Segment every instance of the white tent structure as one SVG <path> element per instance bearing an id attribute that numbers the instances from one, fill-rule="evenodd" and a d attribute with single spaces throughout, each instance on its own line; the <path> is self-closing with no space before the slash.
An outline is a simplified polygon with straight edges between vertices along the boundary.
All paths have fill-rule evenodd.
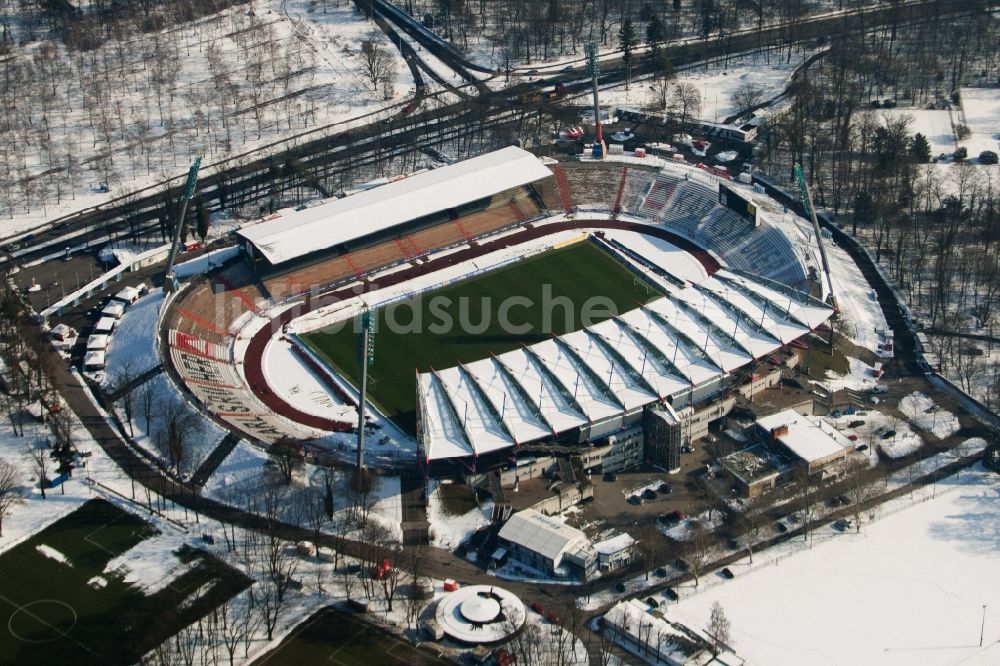
<path id="1" fill-rule="evenodd" d="M 581 441 L 612 433 L 636 417 L 647 404 L 670 398 L 675 408 L 705 400 L 724 388 L 727 375 L 809 333 L 832 316 L 832 309 L 806 294 L 730 270 L 722 270 L 696 285 L 691 284 L 639 308 L 587 328 L 472 363 L 419 375 L 417 384 L 421 446 L 426 460 L 480 455 L 556 436 L 579 427 Z"/>
<path id="2" fill-rule="evenodd" d="M 347 243 L 441 211 L 457 207 L 551 176 L 551 172 L 533 154 L 516 147 L 510 147 L 429 171 L 305 209 L 282 211 L 260 222 L 243 227 L 237 232 L 246 251 L 275 265 Z"/>

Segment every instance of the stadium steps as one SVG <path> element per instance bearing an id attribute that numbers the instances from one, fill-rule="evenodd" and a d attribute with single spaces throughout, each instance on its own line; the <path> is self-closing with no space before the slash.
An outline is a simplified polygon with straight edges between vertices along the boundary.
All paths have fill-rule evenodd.
<path id="1" fill-rule="evenodd" d="M 621 204 L 629 172 L 628 167 L 623 168 L 621 177 L 617 191 L 615 201 L 612 210 L 615 215 L 619 214 L 621 211 Z"/>
<path id="2" fill-rule="evenodd" d="M 658 178 L 651 185 L 650 191 L 639 208 L 640 214 L 645 217 L 655 218 L 666 205 L 677 186 L 675 184 Z"/>
<path id="3" fill-rule="evenodd" d="M 559 457 L 557 460 L 557 467 L 560 480 L 567 484 L 573 484 L 577 482 L 575 471 L 573 469 L 570 458 L 566 457 Z"/>
<path id="4" fill-rule="evenodd" d="M 134 390 L 160 373 L 164 369 L 161 362 L 154 367 L 134 377 L 126 384 L 106 396 L 110 402 L 117 402 L 123 395 Z"/>
<path id="5" fill-rule="evenodd" d="M 407 471 L 400 475 L 401 519 L 404 545 L 427 545 L 429 541 L 429 525 L 426 508 L 427 503 L 425 479 L 422 473 L 418 471 Z"/>
<path id="6" fill-rule="evenodd" d="M 515 216 L 519 222 L 523 223 L 527 218 L 515 199 L 511 199 L 508 203 L 507 206 Z"/>
<path id="7" fill-rule="evenodd" d="M 468 231 L 463 224 L 461 219 L 456 219 L 454 222 L 455 225 L 464 239 L 469 242 L 473 241 L 473 237 Z"/>
<path id="8" fill-rule="evenodd" d="M 235 448 L 242 438 L 241 436 L 233 432 L 229 432 L 199 466 L 192 476 L 190 482 L 193 485 L 198 488 L 202 488 L 209 478 Z"/>
<path id="9" fill-rule="evenodd" d="M 572 212 L 573 206 L 569 192 L 569 187 L 564 170 L 559 167 L 554 167 L 553 170 L 555 177 L 556 185 L 560 200 L 566 212 Z"/>

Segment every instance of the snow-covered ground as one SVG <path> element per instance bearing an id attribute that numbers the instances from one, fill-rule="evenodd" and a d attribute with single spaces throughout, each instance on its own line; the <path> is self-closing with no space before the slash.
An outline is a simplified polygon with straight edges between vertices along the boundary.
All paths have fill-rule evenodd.
<path id="1" fill-rule="evenodd" d="M 696 627 L 707 624 L 712 604 L 720 601 L 730 622 L 735 651 L 748 662 L 778 666 L 785 664 L 865 664 L 870 666 L 902 664 L 995 664 L 1000 662 L 1000 537 L 1000 476 L 980 470 L 938 484 L 940 496 L 888 517 L 856 536 L 845 534 L 795 556 L 724 583 L 661 610 L 668 617 Z M 951 493 L 940 492 L 947 483 L 955 486 Z M 983 647 L 978 646 L 982 627 Z"/>
<path id="2" fill-rule="evenodd" d="M 136 376 L 158 365 L 160 361 L 156 345 L 156 328 L 161 307 L 166 295 L 161 291 L 156 291 L 141 298 L 129 307 L 111 338 L 106 359 L 106 380 L 112 382 L 127 366 L 129 374 Z"/>
<path id="3" fill-rule="evenodd" d="M 253 0 L 179 27 L 169 26 L 160 32 L 129 34 L 94 49 L 94 59 L 78 59 L 55 39 L 52 74 L 57 77 L 56 94 L 46 101 L 46 143 L 27 137 L 17 148 L 18 172 L 11 171 L 12 184 L 43 173 L 27 196 L 15 185 L 0 208 L 6 219 L 0 237 L 11 237 L 76 210 L 103 204 L 171 177 L 181 177 L 195 153 L 204 153 L 203 173 L 209 173 L 227 158 L 266 147 L 306 133 L 339 132 L 367 120 L 365 116 L 404 102 L 416 89 L 398 49 L 350 3 L 324 3 L 319 9 L 309 0 Z M 376 89 L 364 74 L 361 43 L 368 38 L 382 45 L 389 58 L 389 83 Z M 29 57 L 37 42 L 15 48 L 10 58 Z M 97 131 L 97 116 L 105 116 L 104 133 Z M 96 90 L 90 81 L 104 81 Z"/>
<path id="4" fill-rule="evenodd" d="M 440 495 L 440 488 L 443 483 L 433 479 L 428 500 L 427 516 L 430 527 L 431 542 L 434 546 L 451 550 L 467 539 L 474 532 L 481 527 L 489 524 L 493 505 L 492 499 L 486 501 L 482 505 L 462 515 L 455 515 L 447 513 L 444 508 Z"/>
<path id="5" fill-rule="evenodd" d="M 721 63 L 678 71 L 667 95 L 668 108 L 672 103 L 672 99 L 677 83 L 689 83 L 695 86 L 701 97 L 701 109 L 695 116 L 708 122 L 722 122 L 726 117 L 736 114 L 740 109 L 732 102 L 732 95 L 743 85 L 754 85 L 760 88 L 762 101 L 775 97 L 784 91 L 794 72 L 812 53 L 796 51 L 793 55 L 790 63 L 775 53 L 756 53 L 732 58 L 727 66 Z M 660 108 L 659 94 L 650 76 L 631 82 L 628 90 L 621 84 L 601 89 L 601 104 L 608 107 L 621 106 L 637 108 Z"/>
<path id="6" fill-rule="evenodd" d="M 899 409 L 917 427 L 933 434 L 939 438 L 945 438 L 959 431 L 961 427 L 958 418 L 951 413 L 938 407 L 931 398 L 920 392 L 915 392 L 900 399 Z"/>
<path id="7" fill-rule="evenodd" d="M 969 160 L 977 160 L 980 152 L 988 150 L 1000 154 L 1000 144 L 998 140 L 1000 136 L 1000 89 L 968 88 L 961 88 L 961 95 L 962 118 L 972 132 L 967 138 L 959 142 L 959 145 L 967 147 Z"/>
<path id="8" fill-rule="evenodd" d="M 912 118 L 909 128 L 909 134 L 922 133 L 927 139 L 931 148 L 931 155 L 936 157 L 943 153 L 950 155 L 955 151 L 957 145 L 952 123 L 952 111 L 942 110 L 897 108 L 868 112 L 876 115 L 880 114 L 885 117 L 896 118 L 903 116 L 908 116 Z"/>

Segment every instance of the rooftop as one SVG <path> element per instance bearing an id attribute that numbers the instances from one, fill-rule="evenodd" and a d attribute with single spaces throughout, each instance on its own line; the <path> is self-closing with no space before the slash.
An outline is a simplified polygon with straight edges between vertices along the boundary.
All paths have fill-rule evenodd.
<path id="1" fill-rule="evenodd" d="M 757 425 L 768 432 L 786 425 L 788 431 L 776 438 L 797 456 L 807 462 L 816 462 L 853 448 L 853 443 L 834 428 L 821 420 L 802 415 L 789 408 L 768 416 L 757 419 Z"/>
<path id="2" fill-rule="evenodd" d="M 561 558 L 566 552 L 588 543 L 588 539 L 583 532 L 542 514 L 532 509 L 527 509 L 516 513 L 511 517 L 499 532 L 499 537 L 539 554 L 558 565 Z"/>
<path id="3" fill-rule="evenodd" d="M 596 543 L 592 546 L 599 554 L 606 555 L 611 555 L 621 551 L 634 545 L 636 540 L 628 534 L 622 533 L 608 539 Z"/>
<path id="4" fill-rule="evenodd" d="M 497 193 L 551 176 L 551 172 L 533 155 L 517 147 L 509 147 L 477 157 L 429 171 L 304 209 L 282 211 L 260 222 L 243 227 L 236 233 L 249 242 L 273 265 L 292 260 L 373 234 L 422 217 L 491 196 Z"/>
<path id="5" fill-rule="evenodd" d="M 731 454 L 719 459 L 719 464 L 729 472 L 745 483 L 749 484 L 779 474 L 779 469 L 763 446 L 758 445 Z"/>

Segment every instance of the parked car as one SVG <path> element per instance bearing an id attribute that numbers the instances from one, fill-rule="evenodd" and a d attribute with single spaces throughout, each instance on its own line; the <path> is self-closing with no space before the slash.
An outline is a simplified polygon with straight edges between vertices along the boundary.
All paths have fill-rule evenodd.
<path id="1" fill-rule="evenodd" d="M 987 150 L 980 153 L 979 158 L 980 163 L 986 165 L 993 165 L 998 163 L 998 156 L 996 152 Z"/>
<path id="2" fill-rule="evenodd" d="M 652 597 L 648 597 L 647 599 L 646 597 L 645 603 L 652 608 L 659 608 L 659 603 L 656 599 Z"/>
<path id="3" fill-rule="evenodd" d="M 643 491 L 642 496 L 643 499 L 651 501 L 656 499 L 656 493 L 651 489 L 648 488 Z"/>
<path id="4" fill-rule="evenodd" d="M 862 444 L 856 448 L 856 451 L 861 452 L 867 451 L 870 447 L 866 444 Z"/>
<path id="5" fill-rule="evenodd" d="M 858 439 L 858 435 L 854 434 L 851 434 L 846 437 L 851 441 L 857 441 Z"/>
<path id="6" fill-rule="evenodd" d="M 848 425 L 849 428 L 856 428 L 864 426 L 865 422 L 862 420 L 852 420 Z"/>
<path id="7" fill-rule="evenodd" d="M 885 440 L 893 438 L 897 434 L 895 430 L 891 429 L 881 435 L 881 440 Z"/>
<path id="8" fill-rule="evenodd" d="M 618 582 L 614 587 L 615 592 L 619 593 L 623 593 L 626 592 L 626 587 L 624 583 L 622 582 Z"/>
<path id="9" fill-rule="evenodd" d="M 621 142 L 625 142 L 635 138 L 635 134 L 628 130 L 622 130 L 612 134 L 611 138 L 616 141 Z"/>
<path id="10" fill-rule="evenodd" d="M 681 521 L 686 518 L 686 514 L 682 510 L 678 509 L 673 511 L 670 515 L 676 523 L 677 522 Z"/>
<path id="11" fill-rule="evenodd" d="M 658 577 L 662 578 L 666 578 L 667 576 L 667 572 L 666 568 L 662 567 L 656 569 L 655 574 Z"/>
<path id="12" fill-rule="evenodd" d="M 849 519 L 839 519 L 833 524 L 834 528 L 840 531 L 846 531 L 853 526 L 853 522 Z"/>
<path id="13" fill-rule="evenodd" d="M 552 611 L 548 611 L 545 616 L 548 621 L 553 624 L 558 624 L 560 620 L 557 614 Z"/>
<path id="14" fill-rule="evenodd" d="M 665 483 L 661 483 L 657 490 L 660 493 L 665 495 L 671 493 L 672 489 L 669 483 L 663 482 Z"/>
<path id="15" fill-rule="evenodd" d="M 776 524 L 776 528 L 779 533 L 785 533 L 789 530 L 785 524 L 779 522 L 777 523 Z"/>
<path id="16" fill-rule="evenodd" d="M 529 606 L 533 611 L 540 615 L 544 615 L 544 609 L 538 602 L 534 602 Z"/>
<path id="17" fill-rule="evenodd" d="M 605 472 L 603 476 L 604 481 L 609 482 L 613 482 L 617 480 L 617 475 L 611 472 Z"/>
<path id="18" fill-rule="evenodd" d="M 676 592 L 673 588 L 669 587 L 662 591 L 662 593 L 666 598 L 672 601 L 678 601 L 678 596 Z"/>
<path id="19" fill-rule="evenodd" d="M 631 495 L 627 498 L 627 502 L 631 504 L 636 506 L 641 505 L 643 501 L 641 497 L 637 495 Z"/>
<path id="20" fill-rule="evenodd" d="M 735 576 L 731 570 L 727 567 L 725 567 L 719 571 L 720 575 L 725 579 L 730 580 L 734 578 Z"/>

